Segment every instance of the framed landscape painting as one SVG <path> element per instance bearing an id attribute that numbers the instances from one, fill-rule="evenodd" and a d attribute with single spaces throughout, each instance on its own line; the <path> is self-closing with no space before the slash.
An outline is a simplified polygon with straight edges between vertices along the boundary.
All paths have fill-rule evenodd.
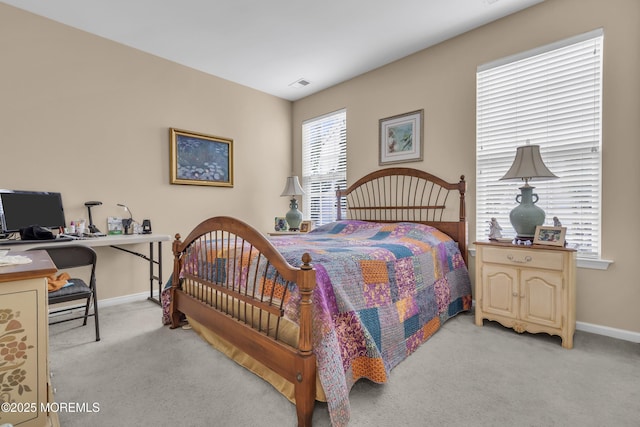
<path id="1" fill-rule="evenodd" d="M 383 165 L 397 163 L 419 161 L 423 160 L 423 121 L 424 109 L 411 112 L 378 120 L 379 122 L 379 165 Z"/>
<path id="2" fill-rule="evenodd" d="M 233 139 L 219 137 L 170 128 L 170 184 L 179 184 L 233 187 Z"/>

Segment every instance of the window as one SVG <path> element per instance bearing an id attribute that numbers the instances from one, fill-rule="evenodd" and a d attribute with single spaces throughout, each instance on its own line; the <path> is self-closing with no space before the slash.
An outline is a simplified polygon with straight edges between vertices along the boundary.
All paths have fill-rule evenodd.
<path id="1" fill-rule="evenodd" d="M 529 143 L 540 145 L 540 151 L 545 164 L 559 179 L 544 181 L 530 180 L 540 198 L 538 204 L 546 213 L 545 224 L 552 225 L 556 216 L 567 229 L 566 241 L 578 249 L 580 258 L 596 258 L 600 256 L 601 236 L 601 119 L 602 53 L 603 31 L 597 30 L 582 35 L 479 67 L 477 73 L 476 220 L 476 238 L 487 239 L 491 217 L 496 217 L 502 226 L 504 237 L 516 236 L 509 222 L 509 211 L 516 206 L 515 198 L 522 183 L 510 181 L 498 181 L 511 166 L 518 146 Z"/>
<path id="2" fill-rule="evenodd" d="M 303 211 L 306 217 L 314 222 L 316 226 L 335 221 L 337 217 L 336 200 L 336 190 L 346 188 L 346 110 L 342 110 L 306 121 L 302 124 L 302 155 L 303 159 L 302 170 L 302 185 L 305 190 Z"/>

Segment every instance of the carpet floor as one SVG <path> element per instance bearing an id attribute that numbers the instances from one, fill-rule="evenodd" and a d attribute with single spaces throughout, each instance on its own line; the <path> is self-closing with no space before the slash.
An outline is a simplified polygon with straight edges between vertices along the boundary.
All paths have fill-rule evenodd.
<path id="1" fill-rule="evenodd" d="M 541 334 L 519 334 L 487 320 L 482 327 L 475 327 L 472 314 L 466 313 L 451 319 L 424 345 L 391 372 L 389 383 L 381 385 L 361 379 L 351 390 L 351 427 L 391 426 L 581 426 L 640 426 L 640 345 L 579 331 L 575 333 L 573 350 L 562 349 L 559 338 Z M 73 322 L 50 326 L 50 364 L 56 402 L 69 404 L 57 413 L 62 427 L 127 427 L 296 426 L 295 407 L 266 383 L 217 352 L 190 330 L 172 330 L 161 324 L 161 308 L 148 300 L 101 308 L 100 312 L 101 342 L 95 342 L 92 320 L 84 328 Z M 326 404 L 317 403 L 313 417 L 314 427 L 330 426 Z"/>

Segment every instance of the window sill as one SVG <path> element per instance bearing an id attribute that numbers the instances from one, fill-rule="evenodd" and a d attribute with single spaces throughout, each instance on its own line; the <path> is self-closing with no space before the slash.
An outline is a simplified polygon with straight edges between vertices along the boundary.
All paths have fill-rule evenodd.
<path id="1" fill-rule="evenodd" d="M 577 267 L 580 268 L 590 269 L 603 270 L 607 270 L 608 268 L 613 262 L 612 260 L 597 259 L 581 258 L 577 258 Z"/>
<path id="2" fill-rule="evenodd" d="M 600 270 L 607 270 L 608 268 L 613 262 L 612 260 L 597 259 L 583 258 L 577 258 L 577 267 L 580 268 Z M 475 257 L 476 252 L 474 248 L 470 248 L 468 251 L 471 256 Z"/>

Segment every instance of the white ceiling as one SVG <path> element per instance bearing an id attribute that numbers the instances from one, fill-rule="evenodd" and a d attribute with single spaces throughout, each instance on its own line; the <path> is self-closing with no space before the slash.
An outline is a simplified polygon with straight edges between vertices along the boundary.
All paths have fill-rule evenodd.
<path id="1" fill-rule="evenodd" d="M 543 1 L 539 0 L 226 0 L 0 0 L 2 2 L 178 63 L 289 100 L 296 100 L 354 77 L 465 32 Z M 311 83 L 301 89 L 290 85 L 301 78 Z"/>

